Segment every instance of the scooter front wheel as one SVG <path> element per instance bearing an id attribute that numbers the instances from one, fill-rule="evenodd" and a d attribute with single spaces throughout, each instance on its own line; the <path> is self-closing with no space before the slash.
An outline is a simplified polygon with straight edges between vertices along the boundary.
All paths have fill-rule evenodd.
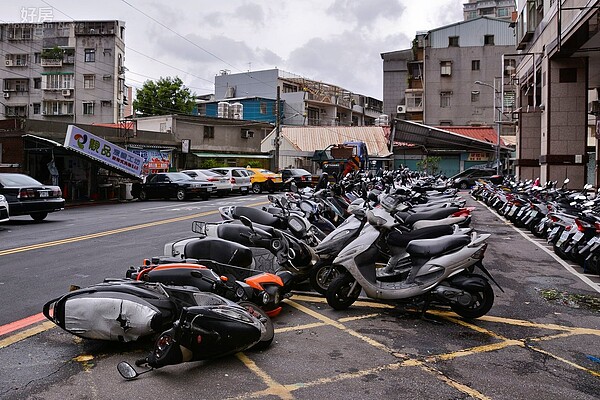
<path id="1" fill-rule="evenodd" d="M 336 268 L 330 265 L 322 265 L 312 269 L 309 276 L 310 283 L 313 289 L 322 295 L 326 295 L 328 288 L 330 284 L 334 279 L 340 275 L 340 271 Z"/>
<path id="2" fill-rule="evenodd" d="M 487 280 L 481 289 L 472 289 L 464 290 L 469 292 L 473 299 L 470 304 L 465 306 L 454 302 L 451 306 L 452 311 L 453 311 L 460 316 L 466 319 L 476 319 L 486 314 L 492 308 L 494 301 L 494 294 L 493 289 Z"/>
<path id="3" fill-rule="evenodd" d="M 249 302 L 240 302 L 239 305 L 243 307 L 251 314 L 257 318 L 264 326 L 266 331 L 261 340 L 250 348 L 252 350 L 264 350 L 270 346 L 274 338 L 274 326 L 272 321 L 268 315 L 263 310 L 253 303 Z"/>
<path id="4" fill-rule="evenodd" d="M 346 273 L 337 277 L 330 283 L 326 293 L 326 298 L 329 305 L 336 310 L 344 310 L 351 306 L 359 297 L 361 291 L 361 287 L 350 273 Z"/>

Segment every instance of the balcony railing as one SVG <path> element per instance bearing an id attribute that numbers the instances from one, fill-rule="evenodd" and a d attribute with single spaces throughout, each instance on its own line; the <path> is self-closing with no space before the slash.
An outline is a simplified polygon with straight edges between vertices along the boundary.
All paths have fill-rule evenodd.
<path id="1" fill-rule="evenodd" d="M 61 59 L 50 59 L 42 58 L 41 61 L 41 66 L 44 67 L 62 67 L 63 63 L 63 60 Z"/>

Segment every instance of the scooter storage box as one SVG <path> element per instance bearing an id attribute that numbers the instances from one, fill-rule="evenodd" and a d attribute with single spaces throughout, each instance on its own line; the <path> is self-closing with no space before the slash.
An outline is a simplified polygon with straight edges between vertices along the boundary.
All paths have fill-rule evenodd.
<path id="1" fill-rule="evenodd" d="M 66 331 L 83 338 L 101 340 L 127 342 L 134 341 L 141 337 L 161 332 L 172 323 L 175 317 L 175 306 L 165 293 L 160 290 L 157 284 L 132 281 L 120 281 L 116 282 L 106 282 L 70 292 L 58 298 L 48 301 L 43 308 L 43 314 L 51 321 Z"/>

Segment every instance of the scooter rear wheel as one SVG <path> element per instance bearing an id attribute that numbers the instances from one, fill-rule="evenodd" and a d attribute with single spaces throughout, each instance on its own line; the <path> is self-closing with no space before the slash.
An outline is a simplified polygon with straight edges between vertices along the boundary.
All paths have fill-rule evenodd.
<path id="1" fill-rule="evenodd" d="M 258 318 L 264 326 L 266 330 L 266 332 L 262 340 L 257 343 L 250 348 L 250 350 L 264 350 L 270 346 L 274 338 L 274 326 L 271 319 L 263 310 L 253 303 L 249 302 L 240 302 L 239 305 L 245 308 L 251 314 Z"/>
<path id="2" fill-rule="evenodd" d="M 469 306 L 465 306 L 455 303 L 451 305 L 451 309 L 460 316 L 466 319 L 476 319 L 486 314 L 492 308 L 494 301 L 494 292 L 488 281 L 481 289 L 477 290 L 476 289 L 466 290 L 474 299 Z"/>
<path id="3" fill-rule="evenodd" d="M 346 273 L 339 276 L 332 281 L 327 289 L 326 296 L 328 304 L 336 310 L 344 310 L 351 306 L 359 297 L 361 290 L 361 286 L 357 284 L 353 276 L 348 273 Z"/>

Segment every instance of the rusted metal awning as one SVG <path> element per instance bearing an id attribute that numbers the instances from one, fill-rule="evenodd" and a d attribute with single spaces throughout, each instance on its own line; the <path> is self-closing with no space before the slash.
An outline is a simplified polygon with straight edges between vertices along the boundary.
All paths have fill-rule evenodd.
<path id="1" fill-rule="evenodd" d="M 481 140 L 445 130 L 439 127 L 434 127 L 406 120 L 394 120 L 394 141 L 408 143 L 423 147 L 429 150 L 460 150 L 469 151 L 473 150 L 484 151 L 494 151 L 497 146 L 496 141 L 492 142 L 484 140 Z M 501 141 L 501 151 L 510 151 L 510 148 L 503 146 Z"/>

